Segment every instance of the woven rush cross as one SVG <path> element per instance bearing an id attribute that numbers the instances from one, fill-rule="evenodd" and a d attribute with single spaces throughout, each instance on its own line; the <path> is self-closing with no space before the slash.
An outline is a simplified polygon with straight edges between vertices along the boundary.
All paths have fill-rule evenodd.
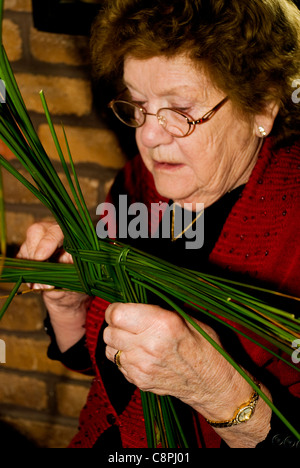
<path id="1" fill-rule="evenodd" d="M 263 348 L 295 370 L 300 370 L 290 359 L 294 350 L 291 344 L 299 337 L 300 320 L 292 314 L 271 305 L 272 301 L 279 293 L 205 274 L 180 268 L 114 240 L 98 239 L 81 190 L 65 132 L 64 133 L 68 156 L 68 163 L 58 141 L 44 94 L 40 94 L 47 121 L 72 195 L 68 193 L 44 149 L 32 124 L 1 41 L 0 56 L 0 77 L 6 84 L 6 103 L 0 103 L 0 137 L 14 154 L 28 174 L 27 179 L 7 160 L 0 155 L 0 166 L 9 172 L 39 199 L 50 211 L 64 233 L 65 238 L 64 249 L 73 256 L 73 264 L 45 263 L 6 258 L 5 219 L 2 181 L 0 177 L 1 252 L 0 263 L 0 283 L 16 283 L 0 313 L 1 319 L 19 290 L 22 283 L 38 283 L 51 285 L 58 288 L 99 297 L 110 302 L 147 303 L 149 295 L 156 297 L 195 328 L 238 371 L 284 423 L 295 437 L 300 440 L 300 434 L 258 386 L 229 354 L 211 338 L 186 311 L 190 308 L 201 317 L 207 316 L 229 329 L 246 337 L 256 345 Z M 164 397 L 142 392 L 142 398 L 148 443 L 149 447 L 187 447 L 188 443 L 184 434 L 171 397 Z M 1 15 L 0 20 L 2 25 L 3 0 L 0 0 Z M 300 298 L 287 298 L 297 303 Z M 262 345 L 261 338 L 270 345 Z M 265 297 L 270 297 L 270 302 L 266 302 Z M 230 322 L 241 327 L 236 328 Z M 264 299 L 259 298 L 263 292 Z M 274 344 L 278 350 L 274 352 Z"/>

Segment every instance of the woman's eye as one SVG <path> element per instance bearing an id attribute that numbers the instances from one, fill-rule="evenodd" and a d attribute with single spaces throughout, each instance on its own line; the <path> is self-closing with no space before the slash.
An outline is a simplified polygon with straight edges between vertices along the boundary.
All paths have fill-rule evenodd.
<path id="1" fill-rule="evenodd" d="M 174 103 L 172 103 L 171 108 L 182 112 L 188 112 L 192 110 L 192 106 L 190 105 L 185 105 L 185 106 L 181 104 L 181 105 Z"/>
<path id="2" fill-rule="evenodd" d="M 176 110 L 183 113 L 188 114 L 190 113 L 191 109 L 190 107 L 183 107 L 177 106 L 173 106 L 172 109 Z"/>

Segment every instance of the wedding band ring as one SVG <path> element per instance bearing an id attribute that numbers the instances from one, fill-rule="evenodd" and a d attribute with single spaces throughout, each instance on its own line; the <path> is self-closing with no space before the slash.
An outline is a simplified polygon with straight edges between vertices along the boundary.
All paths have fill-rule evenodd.
<path id="1" fill-rule="evenodd" d="M 119 352 L 118 350 L 114 357 L 114 360 L 115 366 L 116 364 L 119 369 L 122 367 L 121 364 L 120 359 L 122 351 L 119 350 Z"/>

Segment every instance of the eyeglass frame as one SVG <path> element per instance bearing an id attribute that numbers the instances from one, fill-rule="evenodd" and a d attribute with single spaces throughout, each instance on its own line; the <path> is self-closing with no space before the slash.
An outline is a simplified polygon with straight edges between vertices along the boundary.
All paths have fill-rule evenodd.
<path id="1" fill-rule="evenodd" d="M 191 135 L 194 131 L 197 125 L 203 124 L 207 122 L 215 115 L 218 110 L 220 110 L 229 99 L 228 95 L 214 107 L 209 111 L 202 117 L 196 120 L 190 120 L 191 117 L 179 110 L 175 108 L 171 108 L 165 107 L 159 109 L 156 114 L 150 113 L 146 111 L 143 107 L 132 101 L 124 100 L 119 98 L 125 93 L 125 89 L 119 96 L 111 101 L 108 106 L 114 113 L 117 118 L 123 123 L 127 126 L 134 128 L 141 128 L 145 124 L 147 115 L 154 116 L 157 118 L 159 125 L 163 126 L 162 120 L 160 118 L 159 113 L 163 110 L 170 110 L 180 115 L 185 118 L 189 127 L 188 132 L 184 135 L 176 135 L 163 127 L 166 132 L 176 138 L 184 138 Z M 131 125 L 127 123 L 116 113 L 114 109 L 114 104 L 117 102 L 123 103 L 125 104 L 129 104 L 138 109 L 144 116 L 144 120 L 142 124 L 138 125 Z"/>

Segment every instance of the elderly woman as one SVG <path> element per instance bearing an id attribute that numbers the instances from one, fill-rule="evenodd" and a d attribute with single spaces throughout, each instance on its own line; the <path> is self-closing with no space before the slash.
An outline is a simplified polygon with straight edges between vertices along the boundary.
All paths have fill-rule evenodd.
<path id="1" fill-rule="evenodd" d="M 115 80 L 117 98 L 110 103 L 112 110 L 124 124 L 135 128 L 139 155 L 130 161 L 116 179 L 108 200 L 117 204 L 120 195 L 127 195 L 129 203 L 140 202 L 148 205 L 165 200 L 183 208 L 187 202 L 194 212 L 199 202 L 205 205 L 205 242 L 201 249 L 187 250 L 183 241 L 199 215 L 176 237 L 172 231 L 169 239 L 128 242 L 184 267 L 242 277 L 293 295 L 300 295 L 300 250 L 298 241 L 300 201 L 299 83 L 300 73 L 300 13 L 293 3 L 286 0 L 109 0 L 93 26 L 92 51 L 97 75 Z M 147 447 L 139 389 L 176 397 L 191 447 L 261 447 L 284 440 L 287 435 L 270 409 L 251 387 L 212 346 L 174 312 L 159 305 L 111 304 L 73 294 L 46 291 L 44 297 L 49 314 L 48 330 L 53 339 L 48 356 L 82 372 L 93 370 L 96 375 L 87 403 L 81 415 L 79 432 L 71 443 L 71 447 Z M 194 313 L 202 327 L 220 344 L 234 356 L 269 397 L 291 416 L 300 395 L 300 375 L 245 338 L 226 334 Z M 21 257 L 45 260 L 63 245 L 61 230 L 55 224 L 40 224 L 32 226 L 20 253 Z M 71 259 L 65 253 L 59 260 L 67 262 Z"/>

